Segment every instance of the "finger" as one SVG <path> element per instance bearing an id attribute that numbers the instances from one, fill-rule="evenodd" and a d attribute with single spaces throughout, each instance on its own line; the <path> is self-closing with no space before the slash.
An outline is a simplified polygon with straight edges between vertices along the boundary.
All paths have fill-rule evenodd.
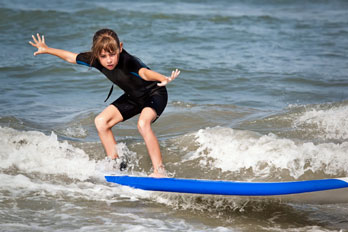
<path id="1" fill-rule="evenodd" d="M 180 70 L 179 72 L 177 68 L 176 70 L 172 72 L 171 79 L 173 80 L 180 74 Z"/>
<path id="2" fill-rule="evenodd" d="M 39 34 L 40 33 L 37 33 L 37 37 L 39 42 L 41 43 L 42 41 L 41 42 L 41 38 Z"/>
<path id="3" fill-rule="evenodd" d="M 159 86 L 164 86 L 168 84 L 168 80 L 169 79 L 165 80 L 157 84 Z"/>
<path id="4" fill-rule="evenodd" d="M 33 40 L 35 43 L 36 45 L 38 42 L 35 37 L 36 36 L 32 35 Z"/>
<path id="5" fill-rule="evenodd" d="M 31 41 L 29 41 L 29 45 L 30 44 L 35 47 L 36 47 L 38 46 Z"/>
<path id="6" fill-rule="evenodd" d="M 45 43 L 45 38 L 43 34 L 42 37 L 42 43 Z"/>
<path id="7" fill-rule="evenodd" d="M 180 74 L 180 70 L 176 69 L 176 75 L 178 76 Z"/>
<path id="8" fill-rule="evenodd" d="M 178 70 L 177 68 L 176 70 L 172 72 L 172 76 L 177 76 Z"/>
<path id="9" fill-rule="evenodd" d="M 177 69 L 176 71 L 175 78 L 179 76 L 180 74 L 180 70 Z"/>

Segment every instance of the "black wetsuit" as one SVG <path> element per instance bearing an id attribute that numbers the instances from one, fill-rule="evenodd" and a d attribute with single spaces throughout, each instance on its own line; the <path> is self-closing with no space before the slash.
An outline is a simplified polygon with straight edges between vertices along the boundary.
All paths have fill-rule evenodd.
<path id="1" fill-rule="evenodd" d="M 123 117 L 123 121 L 124 121 L 140 113 L 145 107 L 149 107 L 155 110 L 158 118 L 166 107 L 168 97 L 166 88 L 157 86 L 157 81 L 147 81 L 141 78 L 138 73 L 141 68 L 149 68 L 137 58 L 129 54 L 123 49 L 120 55 L 118 64 L 113 70 L 109 70 L 101 65 L 97 58 L 93 64 L 91 64 L 91 53 L 89 52 L 77 54 L 76 63 L 96 68 L 100 71 L 111 81 L 122 89 L 125 93 L 116 100 L 112 104 L 118 108 Z"/>

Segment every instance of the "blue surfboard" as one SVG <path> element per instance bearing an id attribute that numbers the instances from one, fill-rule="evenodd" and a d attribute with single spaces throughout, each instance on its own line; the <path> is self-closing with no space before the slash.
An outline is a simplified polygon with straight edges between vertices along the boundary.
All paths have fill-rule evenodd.
<path id="1" fill-rule="evenodd" d="M 223 195 L 252 196 L 266 196 L 283 195 L 305 193 L 346 188 L 348 188 L 348 178 L 339 178 L 315 180 L 284 182 L 246 182 L 232 181 L 210 180 L 189 179 L 171 178 L 156 178 L 148 177 L 126 176 L 105 176 L 106 181 L 139 189 L 153 191 L 173 192 L 180 193 L 200 194 Z"/>

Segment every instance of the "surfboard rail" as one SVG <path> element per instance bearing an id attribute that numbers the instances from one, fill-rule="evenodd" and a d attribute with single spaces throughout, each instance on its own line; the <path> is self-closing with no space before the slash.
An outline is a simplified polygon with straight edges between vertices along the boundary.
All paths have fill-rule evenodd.
<path id="1" fill-rule="evenodd" d="M 197 194 L 226 195 L 251 196 L 264 196 L 283 195 L 305 193 L 337 189 L 348 188 L 348 178 L 338 178 L 314 180 L 295 181 L 287 182 L 243 182 L 237 181 L 215 180 L 192 179 L 170 178 L 154 178 L 150 177 L 128 176 L 129 175 L 119 176 L 105 176 L 105 179 L 109 182 L 144 190 L 153 191 L 171 192 Z"/>

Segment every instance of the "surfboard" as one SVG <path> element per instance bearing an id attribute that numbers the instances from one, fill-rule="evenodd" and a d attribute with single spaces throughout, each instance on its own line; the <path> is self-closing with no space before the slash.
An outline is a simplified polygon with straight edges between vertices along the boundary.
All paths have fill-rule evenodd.
<path id="1" fill-rule="evenodd" d="M 295 194 L 306 193 L 329 190 L 348 188 L 348 178 L 336 178 L 330 179 L 310 180 L 286 182 L 246 182 L 232 181 L 212 180 L 192 179 L 170 178 L 157 178 L 133 176 L 118 176 L 105 176 L 105 179 L 109 182 L 144 190 L 181 193 L 198 194 L 223 195 L 252 196 L 269 196 Z"/>

